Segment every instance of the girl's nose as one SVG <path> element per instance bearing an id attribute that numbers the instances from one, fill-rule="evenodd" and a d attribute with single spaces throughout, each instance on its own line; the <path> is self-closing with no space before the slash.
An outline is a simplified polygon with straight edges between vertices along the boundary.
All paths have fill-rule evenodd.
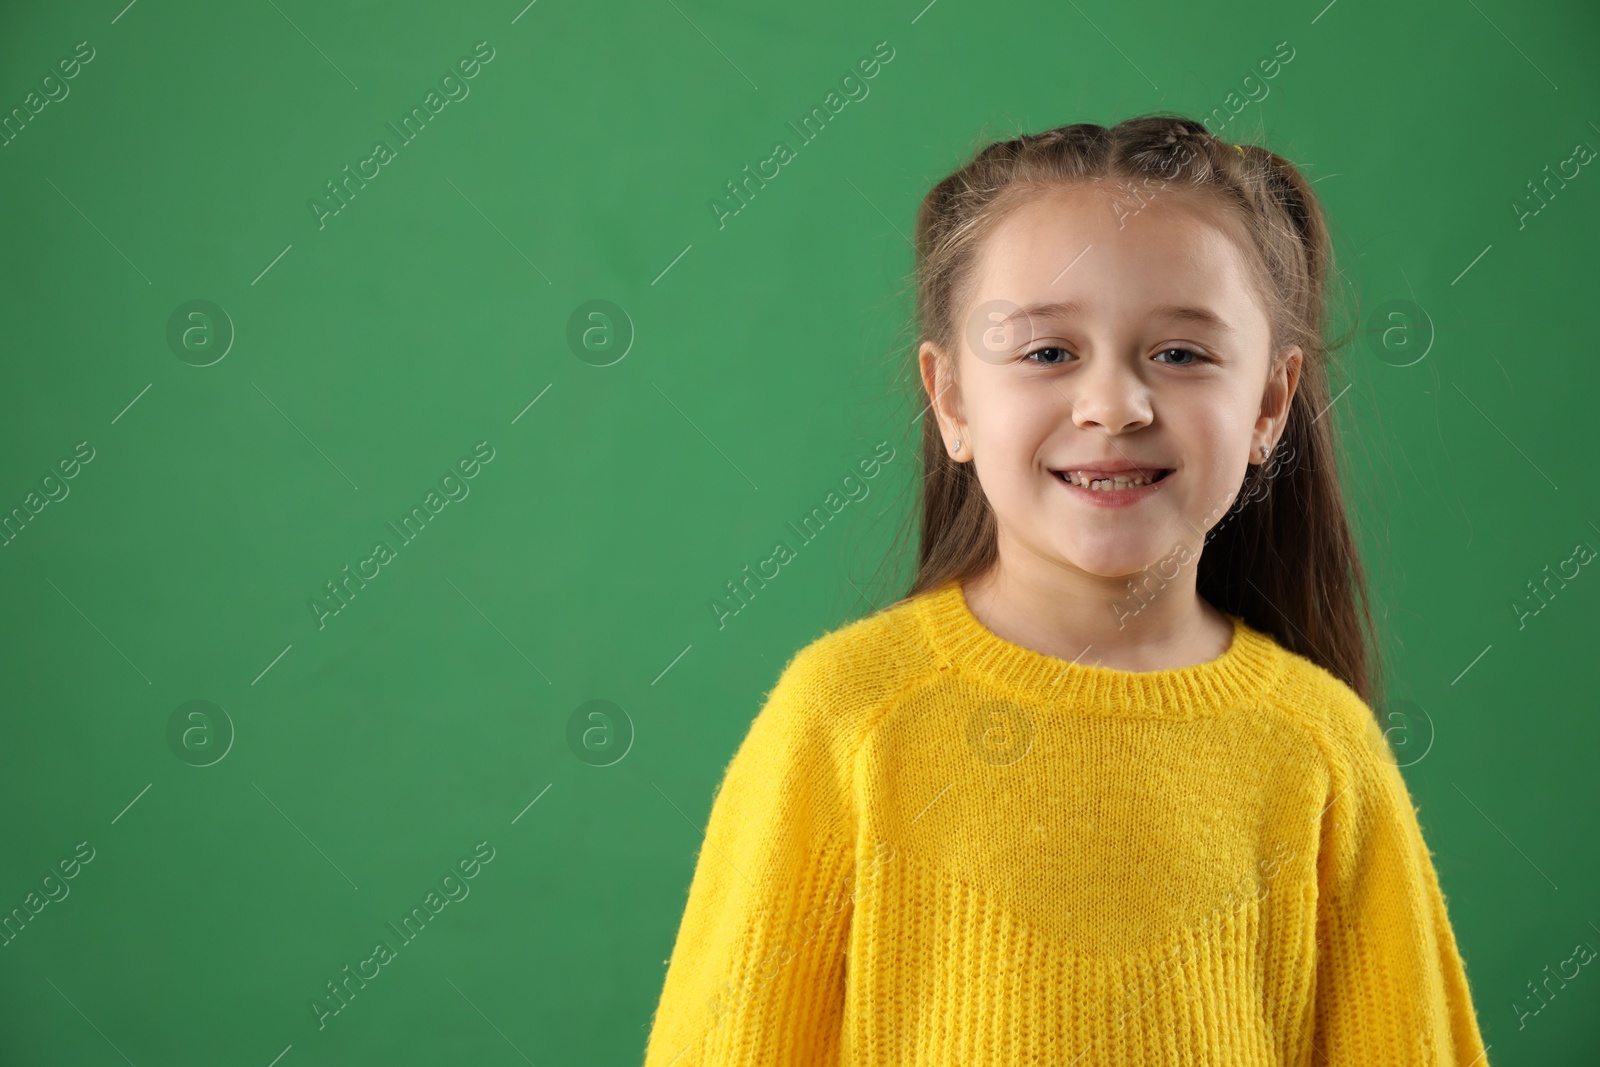
<path id="1" fill-rule="evenodd" d="M 1071 386 L 1061 386 L 1070 403 L 1074 424 L 1082 428 L 1098 428 L 1111 433 L 1121 433 L 1147 425 L 1152 421 L 1153 415 L 1147 388 L 1134 374 L 1120 367 L 1104 365 L 1098 368 L 1085 368 L 1090 372 L 1078 376 Z"/>

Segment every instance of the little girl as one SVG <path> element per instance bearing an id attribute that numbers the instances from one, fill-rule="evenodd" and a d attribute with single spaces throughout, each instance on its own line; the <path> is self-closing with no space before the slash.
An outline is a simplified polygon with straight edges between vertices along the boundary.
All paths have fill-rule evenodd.
<path id="1" fill-rule="evenodd" d="M 1126 1065 L 1488 1067 L 1463 964 L 1409 793 L 1374 713 L 1364 642 L 1372 617 L 1336 474 L 1324 324 L 1331 241 L 1310 183 L 1290 162 L 1259 146 L 1228 144 L 1195 121 L 1161 116 L 1068 126 L 989 145 L 925 196 L 915 235 L 920 377 L 934 417 L 923 419 L 921 525 L 917 575 L 905 599 L 816 639 L 790 659 L 728 767 L 714 803 L 649 1038 L 645 1065 Z"/>

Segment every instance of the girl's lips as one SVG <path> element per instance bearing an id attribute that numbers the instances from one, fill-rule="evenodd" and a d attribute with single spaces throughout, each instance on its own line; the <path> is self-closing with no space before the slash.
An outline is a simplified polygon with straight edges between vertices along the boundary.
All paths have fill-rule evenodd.
<path id="1" fill-rule="evenodd" d="M 1101 507 L 1116 507 L 1132 505 L 1141 501 L 1159 491 L 1165 483 L 1175 475 L 1176 471 L 1170 471 L 1157 481 L 1141 486 L 1117 490 L 1095 490 L 1073 484 L 1067 480 L 1063 472 L 1053 472 L 1056 479 L 1067 491 L 1091 505 Z"/>

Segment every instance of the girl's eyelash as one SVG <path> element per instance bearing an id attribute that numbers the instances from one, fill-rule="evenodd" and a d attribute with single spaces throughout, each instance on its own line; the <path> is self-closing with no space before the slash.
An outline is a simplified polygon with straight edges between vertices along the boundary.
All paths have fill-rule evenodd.
<path id="1" fill-rule="evenodd" d="M 1156 354 L 1160 355 L 1169 352 L 1181 352 L 1195 356 L 1195 362 L 1215 362 L 1211 357 L 1195 349 L 1180 345 L 1178 346 L 1169 346 Z M 1065 350 L 1060 346 L 1050 345 L 1035 349 L 1024 354 L 1023 359 L 1033 361 L 1042 366 L 1050 366 L 1061 365 L 1056 362 L 1045 363 L 1031 358 L 1040 353 L 1054 351 L 1060 352 Z M 1180 366 L 1191 366 L 1195 363 L 1169 364 Z"/>

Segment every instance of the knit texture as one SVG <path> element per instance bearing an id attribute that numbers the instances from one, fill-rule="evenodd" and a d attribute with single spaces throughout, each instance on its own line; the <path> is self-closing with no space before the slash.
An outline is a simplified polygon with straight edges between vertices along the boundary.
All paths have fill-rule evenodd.
<path id="1" fill-rule="evenodd" d="M 727 768 L 714 801 L 646 1048 L 645 1067 L 777 1065 L 1117 1065 L 1488 1067 L 1460 953 L 1409 792 L 1372 710 L 1340 679 L 1232 615 L 1232 645 L 1215 661 L 1167 671 L 1129 672 L 1072 663 L 1009 643 L 983 626 L 955 581 L 818 637 L 789 661 Z"/>

